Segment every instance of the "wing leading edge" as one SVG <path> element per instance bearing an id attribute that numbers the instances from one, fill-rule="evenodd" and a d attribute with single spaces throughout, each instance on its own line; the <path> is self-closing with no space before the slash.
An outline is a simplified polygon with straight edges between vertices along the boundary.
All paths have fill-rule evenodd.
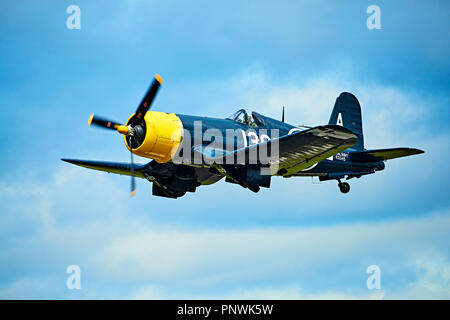
<path id="1" fill-rule="evenodd" d="M 109 162 L 86 160 L 64 159 L 60 159 L 63 161 L 83 167 L 95 170 L 118 174 L 123 175 L 131 176 L 131 164 L 127 163 Z M 134 174 L 136 177 L 145 178 L 144 173 L 143 175 L 142 170 L 148 165 L 144 165 L 134 164 Z"/>

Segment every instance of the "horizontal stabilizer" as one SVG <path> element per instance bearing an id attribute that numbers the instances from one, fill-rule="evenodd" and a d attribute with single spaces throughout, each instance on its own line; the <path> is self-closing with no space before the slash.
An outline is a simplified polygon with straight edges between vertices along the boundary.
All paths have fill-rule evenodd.
<path id="1" fill-rule="evenodd" d="M 60 159 L 63 161 L 83 167 L 95 170 L 104 171 L 110 173 L 132 176 L 131 164 L 127 163 L 108 162 L 98 161 L 85 160 L 65 159 Z M 134 164 L 134 174 L 136 177 L 145 178 L 141 170 L 148 165 L 144 165 Z"/>
<path id="2" fill-rule="evenodd" d="M 418 149 L 412 148 L 391 148 L 389 149 L 379 149 L 362 151 L 354 152 L 350 152 L 349 154 L 352 161 L 363 162 L 385 161 L 388 160 L 401 157 L 424 153 L 424 151 Z"/>

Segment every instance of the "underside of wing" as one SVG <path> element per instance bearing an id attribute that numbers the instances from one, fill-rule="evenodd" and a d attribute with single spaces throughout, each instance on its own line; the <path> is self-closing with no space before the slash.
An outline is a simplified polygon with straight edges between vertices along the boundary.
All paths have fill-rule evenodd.
<path id="1" fill-rule="evenodd" d="M 392 148 L 388 149 L 382 149 L 370 150 L 355 152 L 350 152 L 350 156 L 353 161 L 365 162 L 384 161 L 401 157 L 424 153 L 424 151 L 418 149 L 412 148 Z"/>
<path id="2" fill-rule="evenodd" d="M 131 176 L 132 174 L 131 164 L 127 163 L 109 162 L 86 160 L 64 159 L 60 159 L 63 161 L 83 167 L 95 170 L 118 174 L 123 175 Z M 134 174 L 136 177 L 145 178 L 141 170 L 146 167 L 146 165 L 142 165 L 134 164 Z"/>
<path id="3" fill-rule="evenodd" d="M 213 183 L 219 180 L 223 176 L 218 176 L 211 173 L 207 169 L 201 168 L 197 168 L 181 165 L 177 165 L 171 162 L 164 163 L 160 163 L 152 161 L 147 164 L 134 164 L 134 176 L 144 178 L 153 183 L 152 194 L 158 196 L 170 198 L 177 198 L 182 196 L 187 192 L 195 192 L 196 188 L 202 183 L 198 182 Z M 87 160 L 61 159 L 66 162 L 82 167 L 105 172 L 123 175 L 132 176 L 132 171 L 131 164 L 127 163 L 109 162 Z"/>

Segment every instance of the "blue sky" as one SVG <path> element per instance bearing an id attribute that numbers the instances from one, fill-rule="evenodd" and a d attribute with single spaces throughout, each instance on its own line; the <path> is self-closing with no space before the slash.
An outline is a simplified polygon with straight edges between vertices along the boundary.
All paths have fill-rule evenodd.
<path id="1" fill-rule="evenodd" d="M 448 2 L 373 1 L 285 1 L 274 6 L 273 1 L 197 2 L 116 1 L 10 1 L 0 4 L 0 110 L 5 134 L 1 140 L 0 201 L 0 298 L 70 299 L 127 298 L 375 298 L 450 298 L 450 220 L 448 146 L 450 136 L 448 111 L 450 82 Z M 143 180 L 137 181 L 138 193 L 133 199 L 128 197 L 129 179 L 74 167 L 60 161 L 62 157 L 118 161 L 130 160 L 121 136 L 87 127 L 88 115 L 93 112 L 124 122 L 135 109 L 156 72 L 165 80 L 153 107 L 158 111 L 225 117 L 244 106 L 278 118 L 284 104 L 288 123 L 314 125 L 327 123 L 335 99 L 343 90 L 356 94 L 362 106 L 366 148 L 411 146 L 425 150 L 426 154 L 388 162 L 385 171 L 353 181 L 351 193 L 342 196 L 334 182 L 312 184 L 310 179 L 273 179 L 272 188 L 255 194 L 223 181 L 174 201 L 151 196 L 151 184 Z M 366 29 L 366 8 L 373 3 L 381 8 L 381 30 Z M 366 289 L 366 267 L 377 264 L 381 270 L 381 290 Z M 82 290 L 66 289 L 66 267 L 80 265 Z M 81 7 L 81 30 L 66 29 L 67 8 L 71 3 Z"/>

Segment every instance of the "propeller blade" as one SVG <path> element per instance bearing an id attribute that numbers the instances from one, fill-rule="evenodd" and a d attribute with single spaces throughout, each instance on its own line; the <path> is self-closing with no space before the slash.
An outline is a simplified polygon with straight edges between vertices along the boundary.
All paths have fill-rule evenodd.
<path id="1" fill-rule="evenodd" d="M 102 117 L 96 116 L 92 113 L 89 118 L 88 125 L 90 126 L 92 125 L 104 128 L 106 129 L 115 130 L 121 133 L 126 135 L 129 131 L 128 127 L 119 123 Z"/>
<path id="2" fill-rule="evenodd" d="M 282 114 L 282 121 L 284 124 L 285 120 L 285 108 L 283 105 Z"/>
<path id="3" fill-rule="evenodd" d="M 150 108 L 153 101 L 157 93 L 160 86 L 162 85 L 163 81 L 160 75 L 156 74 L 152 83 L 146 94 L 138 107 L 136 111 L 136 116 L 138 119 L 142 119 Z"/>
<path id="4" fill-rule="evenodd" d="M 116 122 L 108 119 L 91 114 L 89 118 L 88 125 L 93 125 L 108 129 L 114 130 L 118 129 L 116 128 L 122 125 L 122 124 Z"/>
<path id="5" fill-rule="evenodd" d="M 134 163 L 133 154 L 130 150 L 131 166 L 131 178 L 130 195 L 131 197 L 135 195 L 136 193 L 135 179 L 134 170 Z M 129 144 L 131 147 L 131 141 L 132 137 L 130 135 L 129 137 Z"/>

